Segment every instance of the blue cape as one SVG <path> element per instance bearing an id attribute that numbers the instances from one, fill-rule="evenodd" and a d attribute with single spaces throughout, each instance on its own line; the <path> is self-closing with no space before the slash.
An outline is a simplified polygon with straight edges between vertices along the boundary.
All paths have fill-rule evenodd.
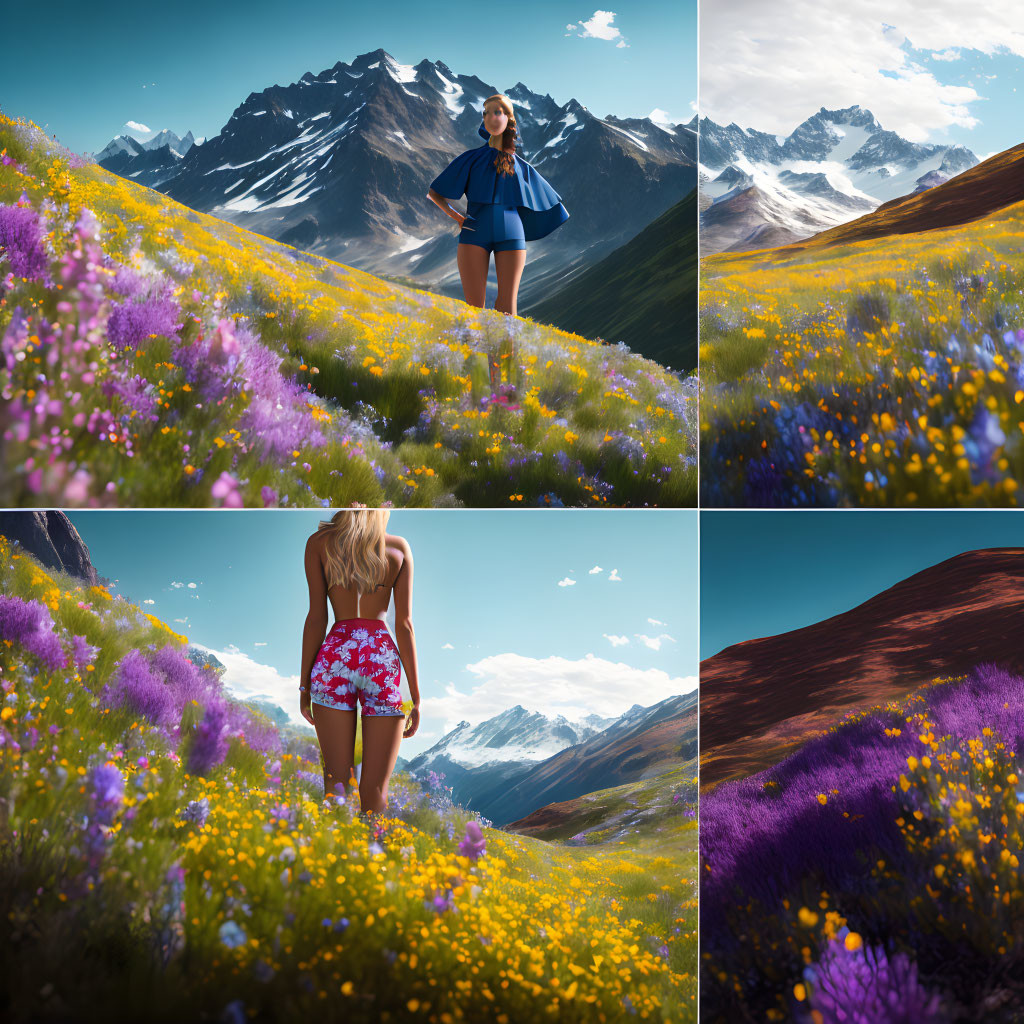
<path id="1" fill-rule="evenodd" d="M 509 176 L 502 175 L 500 181 L 494 162 L 497 151 L 489 145 L 490 136 L 481 123 L 478 133 L 489 142 L 478 148 L 466 151 L 456 158 L 431 182 L 430 187 L 445 198 L 456 199 L 465 194 L 468 201 L 486 204 L 505 202 L 517 205 L 523 224 L 526 241 L 539 239 L 549 234 L 568 219 L 569 215 L 562 203 L 559 195 L 535 168 L 516 154 L 513 158 L 515 172 Z"/>

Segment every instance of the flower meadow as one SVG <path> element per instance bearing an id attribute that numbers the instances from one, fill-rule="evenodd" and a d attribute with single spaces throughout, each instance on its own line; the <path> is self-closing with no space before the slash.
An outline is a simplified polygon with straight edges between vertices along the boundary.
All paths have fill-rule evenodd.
<path id="1" fill-rule="evenodd" d="M 806 1024 L 940 1024 L 957 1021 L 1018 1022 L 1024 1009 L 1024 784 L 1024 679 L 991 664 L 980 664 L 967 676 L 934 680 L 903 700 L 854 713 L 765 772 L 717 786 L 701 800 L 701 1021 L 791 1020 Z"/>
<path id="2" fill-rule="evenodd" d="M 369 505 L 428 506 L 694 506 L 696 498 L 696 383 L 627 350 L 377 278 L 198 213 L 63 150 L 34 125 L 0 116 L 0 438 L 0 491 L 7 506 L 343 506 L 357 500 Z"/>
<path id="3" fill-rule="evenodd" d="M 453 803 L 440 776 L 417 782 L 401 772 L 392 777 L 386 813 L 362 816 L 356 789 L 325 797 L 317 744 L 296 730 L 284 736 L 267 717 L 228 697 L 216 668 L 191 661 L 186 639 L 110 591 L 52 572 L 0 536 L 0 932 L 0 961 L 6 981 L 0 1009 L 5 1020 L 215 1020 L 460 1021 L 679 1021 L 696 1019 L 696 909 L 691 886 L 674 859 L 617 847 L 580 849 L 505 833 Z"/>
<path id="4" fill-rule="evenodd" d="M 1017 506 L 1024 481 L 1024 314 L 1022 308 L 1024 202 L 965 226 L 841 245 L 711 257 L 703 261 L 701 292 L 701 503 L 718 506 Z"/>

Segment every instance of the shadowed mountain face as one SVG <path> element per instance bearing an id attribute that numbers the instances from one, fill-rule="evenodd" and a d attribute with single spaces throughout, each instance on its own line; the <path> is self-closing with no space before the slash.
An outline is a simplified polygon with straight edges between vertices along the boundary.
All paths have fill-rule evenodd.
<path id="1" fill-rule="evenodd" d="M 375 273 L 410 278 L 462 298 L 455 260 L 457 227 L 425 197 L 430 181 L 460 152 L 483 145 L 477 133 L 484 99 L 500 90 L 474 76 L 457 74 L 439 60 L 404 66 L 380 48 L 286 86 L 274 85 L 247 97 L 216 136 L 183 152 L 173 175 L 166 168 L 175 151 L 164 146 L 158 155 L 116 139 L 97 157 L 101 165 L 161 191 L 185 205 L 320 255 Z M 571 219 L 549 237 L 530 244 L 530 262 L 519 293 L 524 304 L 551 292 L 566 274 L 595 263 L 659 216 L 696 185 L 696 125 L 662 125 L 645 118 L 598 117 L 573 98 L 561 105 L 519 83 L 508 90 L 520 129 L 522 154 L 562 195 Z"/>
<path id="2" fill-rule="evenodd" d="M 813 625 L 784 634 L 735 644 L 701 663 L 700 738 L 702 788 L 763 770 L 852 710 L 899 697 L 932 678 L 965 673 L 981 662 L 995 662 L 1014 672 L 1024 671 L 1021 625 L 1024 620 L 1024 548 L 992 548 L 964 553 L 913 575 L 853 609 Z"/>
<path id="3" fill-rule="evenodd" d="M 0 535 L 6 536 L 12 542 L 17 541 L 23 549 L 35 556 L 47 568 L 63 571 L 91 585 L 99 583 L 98 573 L 92 563 L 88 549 L 77 530 L 65 514 L 60 510 L 34 511 L 0 511 Z"/>
<path id="4" fill-rule="evenodd" d="M 897 234 L 913 233 L 965 224 L 1016 203 L 1024 201 L 1024 143 L 992 157 L 946 181 L 908 196 L 889 201 L 865 216 L 822 232 L 807 241 L 809 245 L 834 245 Z"/>
<path id="5" fill-rule="evenodd" d="M 516 706 L 474 727 L 463 721 L 429 749 L 409 761 L 408 770 L 421 778 L 430 771 L 443 772 L 455 801 L 480 813 L 500 825 L 521 817 L 550 802 L 570 800 L 587 793 L 664 773 L 696 755 L 696 692 L 668 698 L 646 708 L 637 704 L 614 720 L 592 715 L 574 724 L 560 717 L 552 719 Z"/>
<path id="6" fill-rule="evenodd" d="M 516 831 L 516 820 L 549 803 L 569 800 L 587 793 L 655 775 L 677 766 L 696 754 L 697 694 L 693 693 L 668 698 L 649 708 L 635 706 L 614 724 L 586 742 L 568 748 L 538 765 L 503 787 L 481 795 L 479 799 L 492 810 L 484 810 L 497 825 L 512 822 L 509 831 Z"/>
<path id="7" fill-rule="evenodd" d="M 688 371 L 697 367 L 696 279 L 697 275 L 697 199 L 695 190 L 638 234 L 597 264 L 572 279 L 551 297 L 523 311 L 527 316 L 591 338 L 599 337 L 609 343 L 624 342 L 629 348 L 675 370 Z"/>

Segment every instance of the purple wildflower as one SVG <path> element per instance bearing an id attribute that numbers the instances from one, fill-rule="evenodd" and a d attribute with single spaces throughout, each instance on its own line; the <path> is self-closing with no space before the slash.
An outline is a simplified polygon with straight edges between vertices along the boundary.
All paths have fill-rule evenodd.
<path id="1" fill-rule="evenodd" d="M 124 706 L 145 717 L 157 726 L 168 726 L 175 721 L 175 700 L 173 694 L 159 677 L 153 673 L 148 662 L 140 651 L 132 648 L 116 666 L 110 682 L 104 686 L 100 696 L 101 703 L 107 707 Z"/>
<path id="2" fill-rule="evenodd" d="M 108 338 L 112 346 L 119 351 L 137 348 L 151 333 L 175 339 L 181 315 L 179 306 L 170 294 L 169 286 L 141 301 L 128 301 L 114 305 L 111 310 L 107 325 Z"/>
<path id="3" fill-rule="evenodd" d="M 849 929 L 844 927 L 829 944 L 819 962 L 805 969 L 804 976 L 810 989 L 809 1006 L 819 1024 L 926 1024 L 937 1024 L 948 1019 L 937 994 L 927 992 L 919 983 L 916 965 L 902 952 L 889 960 L 883 948 L 861 946 L 851 951 L 846 948 L 845 940 Z"/>
<path id="4" fill-rule="evenodd" d="M 448 911 L 458 911 L 454 901 L 453 893 L 449 888 L 441 892 L 436 892 L 432 899 L 428 901 L 424 901 L 426 907 L 439 915 Z"/>
<path id="5" fill-rule="evenodd" d="M 66 657 L 53 628 L 53 622 L 48 609 L 38 600 L 24 601 L 20 598 L 0 595 L 0 640 L 11 640 L 19 643 L 29 652 L 37 657 L 50 671 L 66 666 Z"/>
<path id="6" fill-rule="evenodd" d="M 124 794 L 124 778 L 117 766 L 109 763 L 96 765 L 89 773 L 90 794 L 96 809 L 97 816 L 107 824 L 111 822 L 122 802 Z"/>
<path id="7" fill-rule="evenodd" d="M 0 205 L 0 256 L 6 256 L 16 276 L 34 280 L 41 280 L 49 269 L 49 258 L 43 242 L 45 226 L 38 214 L 31 206 L 23 205 L 19 199 L 19 204 L 14 206 Z M 27 202 L 23 193 L 22 199 Z"/>
<path id="8" fill-rule="evenodd" d="M 196 728 L 195 735 L 188 761 L 188 772 L 193 775 L 205 775 L 222 762 L 227 753 L 228 745 L 225 729 L 226 707 L 219 701 L 214 701 L 207 706 L 202 720 Z"/>
<path id="9" fill-rule="evenodd" d="M 73 635 L 71 639 L 72 658 L 76 666 L 81 670 L 85 669 L 89 665 L 93 663 L 99 652 L 99 648 L 89 644 L 83 636 Z"/>
<path id="10" fill-rule="evenodd" d="M 143 418 L 149 418 L 155 422 L 158 417 L 154 415 L 157 404 L 156 389 L 152 383 L 140 375 L 136 375 L 129 378 L 110 377 L 102 383 L 102 391 L 108 397 L 117 396 L 127 408 Z"/>
<path id="11" fill-rule="evenodd" d="M 206 796 L 201 799 L 189 801 L 181 813 L 181 819 L 197 825 L 200 829 L 205 825 L 210 811 L 209 799 Z"/>
<path id="12" fill-rule="evenodd" d="M 485 853 L 486 847 L 486 840 L 478 823 L 474 820 L 470 820 L 466 825 L 465 835 L 458 847 L 459 852 L 463 855 L 475 860 Z"/>

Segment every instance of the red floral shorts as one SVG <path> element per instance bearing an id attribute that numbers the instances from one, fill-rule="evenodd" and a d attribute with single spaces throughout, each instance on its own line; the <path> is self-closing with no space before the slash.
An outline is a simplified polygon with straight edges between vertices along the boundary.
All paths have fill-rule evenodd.
<path id="1" fill-rule="evenodd" d="M 398 649 L 383 620 L 355 618 L 337 621 L 323 642 L 313 666 L 310 679 L 310 702 L 330 707 L 355 711 L 357 702 L 362 703 L 362 716 L 403 715 L 399 685 L 401 664 Z"/>

